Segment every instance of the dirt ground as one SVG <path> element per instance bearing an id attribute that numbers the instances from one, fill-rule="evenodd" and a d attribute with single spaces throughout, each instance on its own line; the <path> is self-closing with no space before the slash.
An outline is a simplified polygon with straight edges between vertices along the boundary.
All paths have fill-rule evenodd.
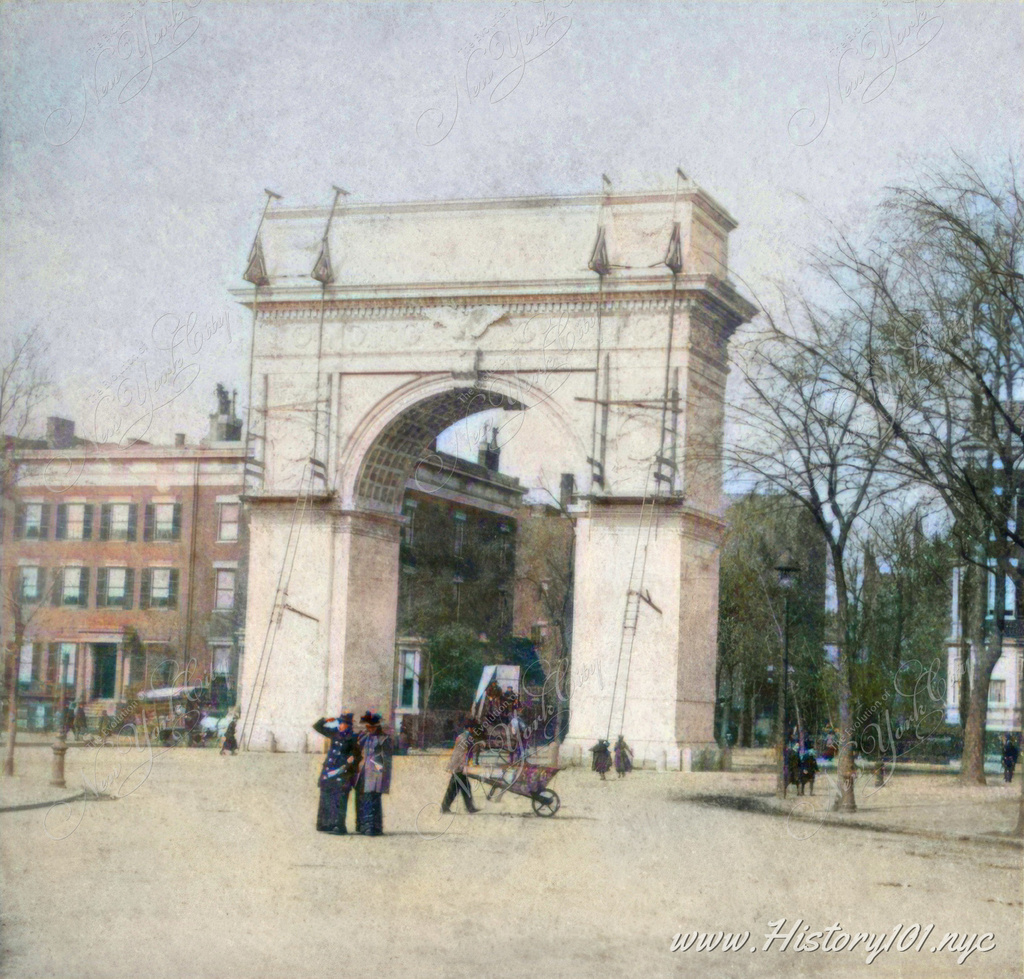
<path id="1" fill-rule="evenodd" d="M 192 977 L 453 977 L 786 976 L 1016 977 L 1022 973 L 1022 851 L 994 834 L 1013 825 L 1019 784 L 962 791 L 949 776 L 904 774 L 874 793 L 862 787 L 860 812 L 837 820 L 801 801 L 800 819 L 749 809 L 748 800 L 770 806 L 774 776 L 766 772 L 634 774 L 602 782 L 590 771 L 566 768 L 551 783 L 563 802 L 555 818 L 534 817 L 528 800 L 509 795 L 489 804 L 475 785 L 481 814 L 440 816 L 437 805 L 446 785 L 443 756 L 396 757 L 392 792 L 384 801 L 385 837 L 331 837 L 314 832 L 318 756 L 278 754 L 220 755 L 213 749 L 132 750 L 71 748 L 66 790 L 49 787 L 50 750 L 28 746 L 18 751 L 18 775 L 1 783 L 3 976 L 12 977 Z M 935 926 L 927 941 L 892 945 L 867 964 L 864 947 L 831 952 L 766 944 L 771 933 L 826 929 L 838 923 L 845 933 L 897 933 L 900 943 L 914 925 Z M 674 937 L 696 931 L 750 933 L 738 951 L 671 950 Z M 959 966 L 957 952 L 929 950 L 947 933 L 991 936 Z M 50 805 L 82 791 L 84 777 L 91 788 L 121 798 Z"/>

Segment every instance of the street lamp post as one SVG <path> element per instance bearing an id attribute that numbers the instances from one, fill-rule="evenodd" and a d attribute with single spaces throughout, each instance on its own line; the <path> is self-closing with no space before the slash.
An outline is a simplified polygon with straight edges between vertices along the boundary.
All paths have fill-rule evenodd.
<path id="1" fill-rule="evenodd" d="M 789 780 L 788 725 L 788 672 L 789 650 L 789 594 L 799 575 L 800 570 L 790 552 L 786 549 L 780 557 L 779 562 L 775 569 L 779 584 L 784 594 L 783 635 L 783 657 L 781 682 L 782 686 L 781 697 L 781 714 L 779 721 L 781 736 L 781 761 L 780 778 L 781 782 L 779 794 L 782 798 L 786 798 Z"/>
<path id="2" fill-rule="evenodd" d="M 66 697 L 67 673 L 69 662 L 69 653 L 65 651 L 62 655 L 61 668 L 59 682 L 60 687 L 58 733 L 52 748 L 53 755 L 51 785 L 59 787 L 65 787 L 65 755 L 67 750 L 66 733 L 64 726 L 64 717 Z"/>

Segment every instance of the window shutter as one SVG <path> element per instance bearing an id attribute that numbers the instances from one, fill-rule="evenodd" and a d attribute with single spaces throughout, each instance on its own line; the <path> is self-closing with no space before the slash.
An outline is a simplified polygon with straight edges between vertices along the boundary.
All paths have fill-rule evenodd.
<path id="1" fill-rule="evenodd" d="M 133 607 L 134 592 L 134 569 L 126 569 L 125 576 L 125 595 L 123 608 L 130 609 Z"/>
<path id="2" fill-rule="evenodd" d="M 47 597 L 46 584 L 47 577 L 46 568 L 39 567 L 38 571 L 37 588 L 37 601 L 41 604 L 45 602 Z"/>
<path id="3" fill-rule="evenodd" d="M 41 509 L 41 519 L 39 537 L 40 541 L 48 538 L 51 504 L 42 504 Z"/>
<path id="4" fill-rule="evenodd" d="M 172 539 L 176 541 L 180 539 L 181 531 L 181 516 L 182 508 L 180 502 L 173 505 L 172 528 Z"/>
<path id="5" fill-rule="evenodd" d="M 111 504 L 102 504 L 100 507 L 100 530 L 99 539 L 105 541 L 110 539 L 111 517 Z"/>
<path id="6" fill-rule="evenodd" d="M 83 533 L 83 539 L 90 540 L 92 536 L 93 516 L 93 511 L 94 507 L 91 503 L 84 506 Z"/>
<path id="7" fill-rule="evenodd" d="M 54 571 L 54 578 L 52 592 L 52 605 L 58 607 L 63 603 L 63 581 L 64 573 L 62 568 L 56 568 Z"/>
<path id="8" fill-rule="evenodd" d="M 16 511 L 14 529 L 14 539 L 19 540 L 24 537 L 26 514 L 25 506 L 22 504 L 17 504 Z"/>
<path id="9" fill-rule="evenodd" d="M 139 609 L 145 609 L 150 607 L 151 579 L 151 571 L 148 567 L 141 570 Z M 147 524 L 148 522 L 150 506 L 147 506 Z"/>
<path id="10" fill-rule="evenodd" d="M 55 540 L 63 540 L 67 539 L 67 504 L 58 504 L 56 512 L 56 517 Z"/>
<path id="11" fill-rule="evenodd" d="M 155 512 L 155 505 L 151 504 L 146 504 L 144 510 L 144 530 L 143 537 L 144 541 L 152 541 L 154 536 Z"/>
<path id="12" fill-rule="evenodd" d="M 47 664 L 45 682 L 51 686 L 55 686 L 58 682 L 62 665 L 59 643 L 48 643 L 48 649 Z"/>
<path id="13" fill-rule="evenodd" d="M 127 536 L 127 540 L 132 541 L 136 541 L 137 509 L 137 504 L 129 504 L 129 511 L 128 527 Z"/>
<path id="14" fill-rule="evenodd" d="M 171 569 L 170 574 L 170 585 L 168 605 L 169 608 L 177 608 L 179 581 L 179 569 Z"/>
<path id="15" fill-rule="evenodd" d="M 96 608 L 106 607 L 107 597 L 107 569 L 101 566 L 97 571 L 96 604 Z M 102 508 L 107 511 L 107 504 Z M 108 512 L 108 527 L 109 525 L 109 510 Z"/>
<path id="16" fill-rule="evenodd" d="M 90 569 L 84 566 L 81 570 L 80 587 L 78 605 L 80 607 L 87 607 L 88 602 Z"/>

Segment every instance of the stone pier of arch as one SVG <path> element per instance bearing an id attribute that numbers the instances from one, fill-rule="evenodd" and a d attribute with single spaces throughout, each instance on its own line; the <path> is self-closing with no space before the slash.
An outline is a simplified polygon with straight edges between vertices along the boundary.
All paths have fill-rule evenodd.
<path id="1" fill-rule="evenodd" d="M 728 337 L 754 310 L 728 283 L 726 242 L 735 222 L 707 194 L 691 185 L 678 199 L 666 193 L 345 206 L 335 213 L 328 242 L 334 278 L 324 291 L 309 276 L 321 248 L 326 209 L 272 208 L 259 236 L 267 273 L 255 305 L 252 432 L 263 479 L 246 494 L 251 528 L 245 652 L 240 684 L 243 736 L 251 749 L 317 750 L 311 721 L 342 708 L 390 715 L 395 685 L 395 633 L 402 495 L 409 476 L 441 430 L 479 411 L 500 407 L 521 420 L 524 453 L 534 437 L 551 456 L 552 473 L 573 472 L 579 494 L 572 507 L 576 530 L 572 676 L 570 724 L 562 758 L 583 757 L 599 737 L 625 735 L 642 763 L 685 768 L 693 752 L 713 744 L 722 426 Z M 603 486 L 592 479 L 591 456 L 597 348 L 598 276 L 586 269 L 599 220 L 603 221 L 612 266 L 631 266 L 604 276 L 599 384 L 619 400 L 650 401 L 662 397 L 669 309 L 675 306 L 672 373 L 679 378 L 681 401 L 675 491 L 655 503 L 644 581 L 652 603 L 641 611 L 627 664 L 620 655 L 623 613 L 652 458 L 659 446 L 660 418 L 655 411 L 610 411 Z M 656 269 L 671 236 L 673 209 L 681 222 L 684 269 L 674 296 L 667 268 Z M 326 478 L 309 487 L 310 456 L 322 462 Z M 251 308 L 255 290 L 241 287 L 234 295 Z"/>

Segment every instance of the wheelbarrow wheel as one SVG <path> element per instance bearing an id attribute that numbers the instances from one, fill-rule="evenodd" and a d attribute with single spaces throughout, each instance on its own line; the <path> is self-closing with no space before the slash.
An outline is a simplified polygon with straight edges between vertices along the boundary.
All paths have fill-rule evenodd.
<path id="1" fill-rule="evenodd" d="M 536 815 L 544 817 L 550 817 L 555 815 L 560 806 L 560 800 L 557 794 L 553 790 L 547 789 L 543 789 L 536 793 L 531 798 L 532 806 Z"/>

